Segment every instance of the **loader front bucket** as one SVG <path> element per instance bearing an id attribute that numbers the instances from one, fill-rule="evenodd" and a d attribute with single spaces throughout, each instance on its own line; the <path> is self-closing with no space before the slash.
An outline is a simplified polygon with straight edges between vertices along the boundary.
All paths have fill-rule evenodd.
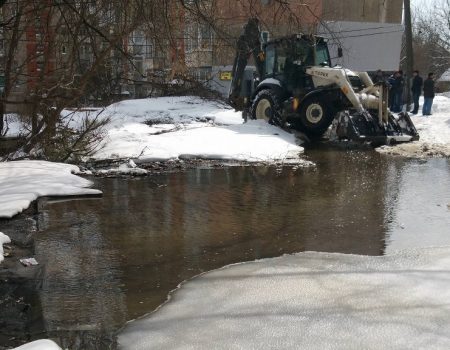
<path id="1" fill-rule="evenodd" d="M 330 136 L 330 140 L 334 141 L 341 140 L 345 140 L 363 143 L 369 143 L 374 147 L 414 141 L 419 139 L 419 135 L 411 119 L 407 113 L 400 113 L 397 117 L 390 113 L 387 123 L 380 125 L 377 119 L 368 112 L 350 114 L 347 110 L 338 114 L 333 122 Z"/>

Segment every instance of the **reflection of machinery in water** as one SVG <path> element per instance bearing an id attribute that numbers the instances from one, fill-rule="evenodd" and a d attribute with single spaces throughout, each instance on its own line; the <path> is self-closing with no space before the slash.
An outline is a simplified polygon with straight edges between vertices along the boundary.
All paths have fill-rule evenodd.
<path id="1" fill-rule="evenodd" d="M 339 67 L 331 67 L 331 60 L 326 39 L 320 36 L 304 35 L 294 35 L 271 41 L 261 47 L 258 19 L 252 18 L 246 25 L 243 33 L 238 40 L 236 57 L 233 68 L 233 78 L 230 89 L 229 102 L 235 109 L 243 111 L 244 119 L 265 119 L 271 123 L 296 129 L 311 137 L 321 136 L 333 122 L 332 138 L 366 142 L 376 145 L 417 140 L 419 136 L 407 113 L 403 113 L 396 117 L 388 111 L 388 88 L 385 82 L 374 84 L 366 72 L 355 72 Z M 251 53 L 253 56 L 260 81 L 244 81 L 245 71 Z M 343 55 L 340 48 L 338 54 Z"/>
<path id="2" fill-rule="evenodd" d="M 289 168 L 278 169 L 269 167 L 227 168 L 219 170 L 192 170 L 180 179 L 177 188 L 169 185 L 163 203 L 170 204 L 170 212 L 174 215 L 163 230 L 177 235 L 177 239 L 170 235 L 170 249 L 176 249 L 181 239 L 183 243 L 179 254 L 190 256 L 189 261 L 192 267 L 204 269 L 222 266 L 231 263 L 275 256 L 307 250 L 374 255 L 382 255 L 385 249 L 387 229 L 387 223 L 394 208 L 400 181 L 399 173 L 403 167 L 402 163 L 382 158 L 376 153 L 336 151 L 330 148 L 325 150 L 314 150 L 310 152 L 311 160 L 321 165 L 316 168 L 296 170 Z M 182 198 L 184 210 L 180 210 L 179 205 L 170 199 L 174 196 Z M 171 265 L 176 266 L 175 260 Z"/>

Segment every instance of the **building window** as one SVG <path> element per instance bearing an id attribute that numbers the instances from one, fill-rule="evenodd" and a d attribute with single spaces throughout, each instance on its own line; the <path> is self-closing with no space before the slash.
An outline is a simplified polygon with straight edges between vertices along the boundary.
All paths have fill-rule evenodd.
<path id="1" fill-rule="evenodd" d="M 211 31 L 211 27 L 207 24 L 202 24 L 201 26 L 200 24 L 199 36 L 199 40 L 200 48 L 203 49 L 207 49 L 211 47 L 212 38 Z"/>
<path id="2" fill-rule="evenodd" d="M 212 46 L 212 36 L 213 36 L 211 28 L 209 24 L 192 23 L 192 24 L 186 26 L 185 37 L 185 48 L 187 52 L 200 49 L 203 50 L 211 50 Z"/>
<path id="3" fill-rule="evenodd" d="M 137 31 L 133 32 L 131 43 L 132 47 L 132 52 L 134 56 L 142 56 L 144 53 L 144 48 L 145 40 L 144 33 L 141 31 Z"/>
<path id="4" fill-rule="evenodd" d="M 145 57 L 146 59 L 150 59 L 154 57 L 154 53 L 153 44 L 150 40 L 147 39 L 146 45 L 145 48 Z"/>
<path id="5" fill-rule="evenodd" d="M 195 69 L 194 74 L 194 78 L 199 81 L 203 81 L 203 82 L 207 81 L 211 79 L 212 71 L 212 67 L 203 67 Z"/>

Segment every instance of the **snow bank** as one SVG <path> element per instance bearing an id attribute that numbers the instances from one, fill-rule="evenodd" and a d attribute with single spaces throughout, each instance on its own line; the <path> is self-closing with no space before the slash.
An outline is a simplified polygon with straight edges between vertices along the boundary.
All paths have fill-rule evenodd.
<path id="1" fill-rule="evenodd" d="M 33 161 L 25 160 L 23 161 L 17 161 L 0 163 L 0 218 L 10 218 L 28 207 L 31 202 L 42 196 L 62 196 L 85 195 L 94 195 L 101 194 L 101 191 L 93 189 L 86 188 L 92 185 L 91 181 L 72 174 L 79 172 L 79 167 L 70 164 L 54 163 L 43 161 Z"/>
<path id="2" fill-rule="evenodd" d="M 403 251 L 392 256 L 374 257 L 310 252 L 230 266 L 203 275 L 183 284 L 161 308 L 146 318 L 130 322 L 119 336 L 119 342 L 123 349 L 425 349 L 450 349 L 450 277 L 450 247 Z"/>
<path id="3" fill-rule="evenodd" d="M 101 112 L 102 119 L 108 117 L 111 121 L 108 127 L 108 136 L 93 158 L 98 160 L 105 159 L 131 158 L 143 162 L 191 158 L 256 162 L 285 162 L 303 164 L 309 164 L 300 158 L 303 148 L 298 145 L 295 136 L 261 121 L 252 121 L 244 124 L 240 114 L 222 104 L 193 97 L 166 97 L 124 101 L 109 106 Z M 94 110 L 71 115 L 69 110 L 64 112 L 67 117 L 79 120 L 90 113 L 95 117 L 100 111 Z"/>
<path id="4" fill-rule="evenodd" d="M 146 125 L 133 126 L 129 124 L 119 128 L 109 130 L 109 138 L 102 149 L 93 157 L 97 159 L 120 158 L 134 158 L 140 161 L 146 161 L 191 158 L 231 160 L 254 162 L 281 162 L 294 159 L 303 162 L 300 158 L 303 148 L 297 145 L 295 136 L 288 133 L 263 121 L 251 121 L 245 124 L 228 126 L 218 126 L 203 123 L 189 126 L 177 131 L 164 133 L 159 135 L 153 135 L 151 128 Z"/>
<path id="5" fill-rule="evenodd" d="M 28 343 L 13 349 L 14 350 L 61 350 L 61 348 L 54 342 L 50 340 L 46 340 L 42 339 L 44 340 L 39 340 Z"/>
<path id="6" fill-rule="evenodd" d="M 212 120 L 217 123 L 236 124 L 242 124 L 242 119 L 240 113 L 236 113 L 224 104 L 212 101 L 204 100 L 200 98 L 191 96 L 183 96 L 181 97 L 168 97 L 128 100 L 113 104 L 107 107 L 104 114 L 113 116 L 113 123 L 118 120 L 128 122 L 130 118 L 142 121 L 165 121 L 170 123 L 183 122 L 188 122 L 194 120 Z"/>
<path id="7" fill-rule="evenodd" d="M 432 110 L 432 115 L 427 117 L 421 115 L 421 109 L 419 115 L 412 116 L 412 120 L 416 127 L 420 136 L 420 141 L 397 145 L 393 147 L 383 146 L 376 150 L 382 153 L 412 157 L 434 157 L 439 156 L 446 157 L 450 157 L 450 98 L 444 95 L 438 95 L 434 100 Z M 421 104 L 424 102 L 422 97 Z"/>
<path id="8" fill-rule="evenodd" d="M 9 237 L 1 232 L 0 233 L 0 264 L 4 259 L 4 255 L 3 244 L 8 243 L 12 242 L 11 241 Z"/>
<path id="9" fill-rule="evenodd" d="M 65 117 L 74 121 L 81 120 L 87 116 L 91 118 L 98 115 L 102 118 L 109 117 L 111 120 L 110 127 L 120 127 L 125 124 L 134 123 L 142 123 L 146 122 L 164 124 L 189 123 L 195 121 L 206 121 L 211 120 L 218 124 L 242 124 L 242 119 L 240 113 L 235 113 L 232 109 L 221 103 L 213 101 L 204 100 L 198 97 L 190 96 L 182 96 L 180 97 L 166 97 L 126 100 L 112 104 L 103 109 L 99 108 L 93 108 L 82 110 L 75 112 L 68 110 L 64 110 L 62 114 Z"/>

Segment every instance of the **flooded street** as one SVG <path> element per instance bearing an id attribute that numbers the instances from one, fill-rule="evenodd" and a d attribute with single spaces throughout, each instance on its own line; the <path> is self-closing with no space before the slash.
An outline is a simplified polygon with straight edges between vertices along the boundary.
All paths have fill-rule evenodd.
<path id="1" fill-rule="evenodd" d="M 229 264 L 303 251 L 315 251 L 370 255 L 381 255 L 405 248 L 450 245 L 450 161 L 445 159 L 421 161 L 385 157 L 375 152 L 348 152 L 318 149 L 305 152 L 309 159 L 317 164 L 316 168 L 232 167 L 220 169 L 196 169 L 136 179 L 96 178 L 94 187 L 103 191 L 103 198 L 86 200 L 42 202 L 36 219 L 35 256 L 43 267 L 41 288 L 38 293 L 42 312 L 41 326 L 45 336 L 53 337 L 65 348 L 114 348 L 116 332 L 128 321 L 150 312 L 166 300 L 167 294 L 181 282 L 201 273 Z"/>

